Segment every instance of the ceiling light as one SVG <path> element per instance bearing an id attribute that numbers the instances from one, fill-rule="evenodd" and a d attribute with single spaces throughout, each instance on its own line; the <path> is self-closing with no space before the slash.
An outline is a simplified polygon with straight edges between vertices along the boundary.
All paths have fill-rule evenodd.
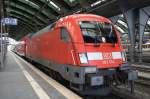
<path id="1" fill-rule="evenodd" d="M 97 1 L 92 4 L 91 3 L 91 7 L 95 6 L 107 0 L 99 0 Z"/>
<path id="2" fill-rule="evenodd" d="M 47 2 L 48 2 L 56 9 L 60 11 L 60 9 L 55 3 L 50 0 L 47 0 Z"/>

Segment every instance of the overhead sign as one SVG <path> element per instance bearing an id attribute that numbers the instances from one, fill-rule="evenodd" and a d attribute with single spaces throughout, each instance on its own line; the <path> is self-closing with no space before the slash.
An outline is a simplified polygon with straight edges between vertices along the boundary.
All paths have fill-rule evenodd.
<path id="1" fill-rule="evenodd" d="M 1 20 L 3 24 L 10 25 L 17 25 L 17 19 L 13 18 L 4 18 Z"/>

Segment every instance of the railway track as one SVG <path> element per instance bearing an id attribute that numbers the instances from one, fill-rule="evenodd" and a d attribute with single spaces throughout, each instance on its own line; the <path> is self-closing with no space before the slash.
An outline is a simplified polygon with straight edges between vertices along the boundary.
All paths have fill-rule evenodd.
<path id="1" fill-rule="evenodd" d="M 111 95 L 103 97 L 97 96 L 86 96 L 82 99 L 124 99 L 114 94 L 109 94 Z"/>
<path id="2" fill-rule="evenodd" d="M 145 65 L 141 65 L 145 63 L 143 63 L 141 64 L 136 65 L 138 64 L 132 64 L 133 69 L 136 70 L 144 72 L 149 72 L 150 74 L 150 63 L 146 63 Z"/>
<path id="3" fill-rule="evenodd" d="M 136 65 L 134 63 L 133 68 L 134 69 L 138 71 L 138 74 L 139 78 L 136 82 L 135 80 L 135 84 L 138 88 L 139 86 L 139 88 L 142 92 L 143 90 L 147 93 L 148 93 L 149 96 L 147 97 L 150 97 L 150 90 L 149 92 L 150 88 L 150 64 L 148 63 L 146 64 L 142 65 L 144 64 Z"/>
<path id="4" fill-rule="evenodd" d="M 149 79 L 145 79 L 141 78 L 138 80 L 134 82 L 137 84 L 139 84 L 144 86 L 150 88 L 150 80 Z"/>

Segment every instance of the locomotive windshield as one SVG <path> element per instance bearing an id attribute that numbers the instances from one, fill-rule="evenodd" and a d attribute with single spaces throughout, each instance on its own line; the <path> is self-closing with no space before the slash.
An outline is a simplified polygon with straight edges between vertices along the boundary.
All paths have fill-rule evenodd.
<path id="1" fill-rule="evenodd" d="M 104 23 L 89 21 L 83 21 L 79 22 L 79 23 L 83 37 L 85 43 L 96 43 L 94 42 L 99 43 L 105 43 L 103 42 L 108 43 L 117 43 L 117 36 L 113 26 L 111 23 L 107 23 L 103 22 Z"/>

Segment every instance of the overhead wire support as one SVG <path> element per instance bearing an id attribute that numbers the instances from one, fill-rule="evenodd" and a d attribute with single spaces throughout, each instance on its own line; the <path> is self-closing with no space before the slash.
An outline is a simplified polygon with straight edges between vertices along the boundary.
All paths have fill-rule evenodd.
<path id="1" fill-rule="evenodd" d="M 0 10 L 1 15 L 0 22 L 1 26 L 0 27 L 1 28 L 0 33 L 0 69 L 3 69 L 4 67 L 5 56 L 7 52 L 7 43 L 5 38 L 7 33 L 6 32 L 6 26 L 4 20 L 5 22 L 5 18 L 4 7 L 4 0 L 1 0 L 0 4 L 1 12 Z"/>
<path id="2" fill-rule="evenodd" d="M 3 67 L 3 44 L 2 40 L 3 30 L 3 25 L 2 20 L 4 17 L 4 13 L 3 4 L 3 0 L 0 2 L 1 12 L 1 21 L 0 19 L 1 23 L 1 27 L 0 40 L 0 56 L 1 54 L 0 59 L 0 69 L 4 68 Z"/>
<path id="3" fill-rule="evenodd" d="M 0 69 L 4 68 L 3 67 L 3 47 L 2 38 L 3 32 L 2 34 L 3 30 L 2 26 L 3 28 L 2 24 L 3 25 L 2 23 L 2 18 L 1 21 L 1 28 L 0 39 L 1 37 L 0 42 L 0 50 L 1 48 L 0 53 L 1 57 L 0 58 Z"/>

